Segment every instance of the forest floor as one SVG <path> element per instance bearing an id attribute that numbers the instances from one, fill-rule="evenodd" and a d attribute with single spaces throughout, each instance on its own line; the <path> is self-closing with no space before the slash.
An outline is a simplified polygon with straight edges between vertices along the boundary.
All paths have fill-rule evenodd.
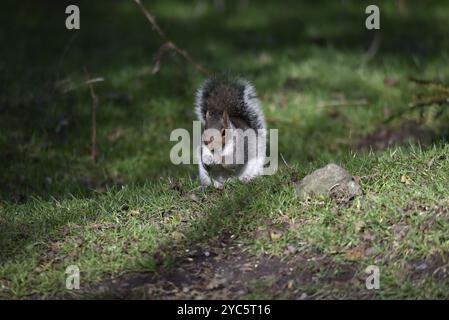
<path id="1" fill-rule="evenodd" d="M 440 1 L 412 2 L 400 9 L 391 1 L 381 1 L 381 32 L 365 30 L 365 2 L 361 1 L 315 3 L 287 2 L 230 3 L 219 13 L 213 7 L 176 1 L 144 1 L 169 36 L 211 71 L 229 70 L 251 80 L 259 93 L 269 128 L 279 129 L 279 169 L 275 175 L 260 177 L 249 183 L 232 182 L 222 190 L 200 187 L 195 165 L 175 165 L 170 162 L 170 132 L 178 127 L 192 130 L 194 92 L 204 77 L 176 54 L 165 56 L 158 74 L 152 74 L 152 56 L 162 43 L 133 1 L 108 2 L 108 15 L 103 15 L 107 2 L 78 1 L 82 14 L 80 31 L 64 29 L 65 7 L 64 3 L 10 2 L 0 16 L 9 27 L 0 30 L 4 58 L 0 62 L 0 82 L 4 91 L 0 97 L 0 298 L 28 299 L 69 298 L 135 298 L 139 299 L 208 298 L 346 299 L 449 298 L 449 154 L 446 106 L 427 102 L 447 98 L 449 78 L 449 26 L 446 16 L 449 4 Z M 323 198 L 300 201 L 295 194 L 295 182 L 331 161 L 350 171 L 361 184 L 363 195 L 344 202 Z M 91 76 L 105 79 L 93 85 L 99 99 L 97 121 L 99 158 L 95 164 L 90 157 L 91 99 L 84 66 Z M 366 267 L 379 266 L 380 289 L 366 289 Z M 80 290 L 66 289 L 67 269 L 71 265 L 80 269 Z M 421 101 L 424 106 L 409 108 Z"/>

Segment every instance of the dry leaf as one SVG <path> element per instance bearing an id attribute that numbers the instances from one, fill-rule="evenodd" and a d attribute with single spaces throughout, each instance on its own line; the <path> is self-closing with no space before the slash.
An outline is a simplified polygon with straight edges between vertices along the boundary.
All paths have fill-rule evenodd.
<path id="1" fill-rule="evenodd" d="M 137 216 L 143 213 L 143 210 L 141 209 L 131 209 L 133 210 L 129 210 L 128 213 L 129 216 Z"/>
<path id="2" fill-rule="evenodd" d="M 206 285 L 206 289 L 209 290 L 217 289 L 223 287 L 226 283 L 226 279 L 222 278 L 214 278 Z"/>
<path id="3" fill-rule="evenodd" d="M 200 202 L 200 200 L 199 196 L 194 193 L 188 193 L 184 195 L 186 196 L 186 197 L 192 201 L 198 203 Z"/>
<path id="4" fill-rule="evenodd" d="M 362 259 L 365 255 L 365 248 L 362 246 L 358 246 L 346 252 L 345 257 L 348 260 L 358 260 Z"/>
<path id="5" fill-rule="evenodd" d="M 392 226 L 395 240 L 400 240 L 404 238 L 408 232 L 408 230 L 411 228 L 404 222 L 400 222 Z"/>
<path id="6" fill-rule="evenodd" d="M 362 231 L 366 224 L 364 221 L 356 221 L 354 224 L 356 234 L 357 232 L 358 234 L 361 230 Z"/>
<path id="7" fill-rule="evenodd" d="M 285 251 L 284 252 L 284 253 L 289 255 L 294 254 L 296 253 L 296 249 L 295 247 L 291 245 L 287 245 L 287 247 Z"/>
<path id="8" fill-rule="evenodd" d="M 376 237 L 374 233 L 365 231 L 362 237 L 364 239 L 362 240 L 369 241 L 374 241 Z"/>
<path id="9" fill-rule="evenodd" d="M 400 181 L 405 184 L 408 185 L 411 183 L 411 179 L 406 175 L 402 175 Z"/>
<path id="10" fill-rule="evenodd" d="M 173 233 L 172 231 L 172 235 L 171 233 L 173 239 L 176 240 L 183 240 L 181 239 L 185 238 L 184 234 L 183 234 L 180 232 L 174 231 Z"/>
<path id="11" fill-rule="evenodd" d="M 282 236 L 282 232 L 276 230 L 272 230 L 270 233 L 270 236 L 271 240 L 275 241 L 280 239 Z"/>

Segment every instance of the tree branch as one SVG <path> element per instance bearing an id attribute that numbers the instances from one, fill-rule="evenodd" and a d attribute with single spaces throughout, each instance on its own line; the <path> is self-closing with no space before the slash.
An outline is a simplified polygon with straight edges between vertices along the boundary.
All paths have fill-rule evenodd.
<path id="1" fill-rule="evenodd" d="M 185 58 L 189 62 L 194 66 L 197 71 L 205 75 L 209 74 L 209 71 L 200 64 L 195 61 L 187 51 L 179 47 L 166 36 L 165 32 L 161 29 L 157 23 L 155 18 L 142 4 L 140 0 L 133 0 L 139 7 L 156 32 L 159 36 L 164 42 L 158 51 L 155 57 L 156 59 L 155 65 L 153 69 L 153 73 L 157 73 L 160 68 L 160 64 L 162 57 L 165 52 L 169 50 L 173 50 Z"/>

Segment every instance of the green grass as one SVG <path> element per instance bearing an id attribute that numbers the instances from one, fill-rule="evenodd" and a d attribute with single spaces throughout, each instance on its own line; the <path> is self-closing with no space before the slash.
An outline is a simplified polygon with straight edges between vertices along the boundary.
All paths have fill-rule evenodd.
<path id="1" fill-rule="evenodd" d="M 212 71 L 228 70 L 243 75 L 257 86 L 269 127 L 279 129 L 279 149 L 289 166 L 282 164 L 276 175 L 258 178 L 250 184 L 234 183 L 221 192 L 199 187 L 195 166 L 176 166 L 170 163 L 170 132 L 176 128 L 192 129 L 194 91 L 204 78 L 178 56 L 165 56 L 160 73 L 152 76 L 152 57 L 161 43 L 132 1 L 100 2 L 78 2 L 82 11 L 81 30 L 76 32 L 64 30 L 64 4 L 6 3 L 0 17 L 10 27 L 0 30 L 4 59 L 0 59 L 0 84 L 4 91 L 0 97 L 0 298 L 90 297 L 98 284 L 134 272 L 160 274 L 180 264 L 183 251 L 198 244 L 205 246 L 227 232 L 246 254 L 260 258 L 273 256 L 287 263 L 297 262 L 293 274 L 309 273 L 313 275 L 307 282 L 291 276 L 292 287 L 282 292 L 271 289 L 281 276 L 275 273 L 247 285 L 251 292 L 241 298 L 295 298 L 304 293 L 314 298 L 448 298 L 449 223 L 449 167 L 446 114 L 436 120 L 432 108 L 421 117 L 415 112 L 408 112 L 387 125 L 394 127 L 415 119 L 435 133 L 435 138 L 429 146 L 414 142 L 380 151 L 361 151 L 354 147 L 357 140 L 381 127 L 388 115 L 405 109 L 419 88 L 408 81 L 409 76 L 448 82 L 449 25 L 443 13 L 449 6 L 440 1 L 410 2 L 406 13 L 400 14 L 392 1 L 381 2 L 381 41 L 378 53 L 367 62 L 365 54 L 376 33 L 364 29 L 364 1 L 329 2 L 250 2 L 246 9 L 231 1 L 224 13 L 215 12 L 211 6 L 200 12 L 194 5 L 178 1 L 145 1 L 169 36 Z M 365 194 L 348 204 L 338 204 L 328 198 L 302 202 L 295 198 L 293 181 L 332 161 L 342 165 L 359 178 Z M 94 166 L 89 158 L 90 128 L 90 95 L 85 85 L 63 94 L 55 83 L 78 84 L 85 80 L 84 65 L 92 76 L 106 79 L 94 87 L 99 98 L 98 121 L 99 162 Z M 82 293 L 65 290 L 66 266 L 80 266 Z M 366 266 L 377 265 L 381 271 L 381 290 L 365 290 Z M 326 106 L 340 100 L 367 100 L 365 105 Z M 69 122 L 61 132 L 54 131 L 63 118 Z M 350 280 L 339 280 L 348 269 L 355 273 Z M 385 85 L 385 77 L 395 78 L 397 85 Z M 288 253 L 287 247 L 295 247 L 296 253 Z"/>

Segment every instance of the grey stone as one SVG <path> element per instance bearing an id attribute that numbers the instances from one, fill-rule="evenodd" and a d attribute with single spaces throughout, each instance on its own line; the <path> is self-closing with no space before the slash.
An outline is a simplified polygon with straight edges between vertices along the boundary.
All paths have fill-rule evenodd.
<path id="1" fill-rule="evenodd" d="M 301 199 L 305 199 L 318 196 L 329 196 L 335 198 L 349 200 L 358 195 L 362 195 L 362 190 L 359 184 L 355 181 L 354 177 L 343 168 L 333 163 L 330 163 L 324 167 L 316 170 L 302 179 L 296 186 L 296 194 Z"/>

